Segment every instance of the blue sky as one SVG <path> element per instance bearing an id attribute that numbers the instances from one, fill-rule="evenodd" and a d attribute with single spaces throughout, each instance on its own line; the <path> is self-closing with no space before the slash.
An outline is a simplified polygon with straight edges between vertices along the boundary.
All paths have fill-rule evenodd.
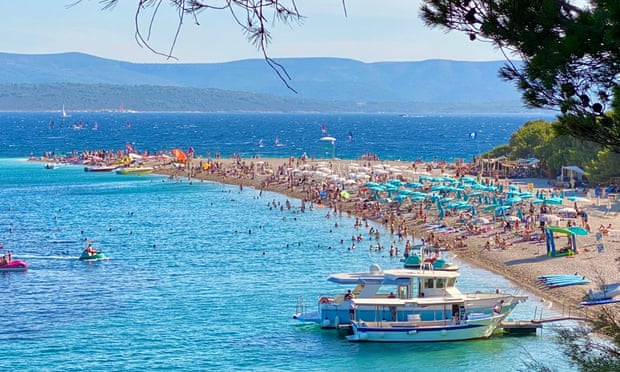
<path id="1" fill-rule="evenodd" d="M 43 54 L 69 52 L 81 52 L 105 58 L 142 63 L 164 63 L 169 62 L 192 63 L 222 62 L 263 57 L 248 41 L 228 13 L 209 11 L 199 14 L 199 26 L 187 18 L 174 51 L 177 61 L 168 60 L 141 47 L 136 43 L 134 17 L 137 0 L 122 0 L 115 9 L 103 11 L 98 0 L 84 0 L 79 4 L 67 7 L 75 0 L 22 0 L 0 2 L 0 12 L 3 16 L 0 25 L 0 31 L 3 36 L 0 51 L 10 53 Z M 298 0 L 297 6 L 306 18 L 301 25 L 276 24 L 272 29 L 272 40 L 268 52 L 272 58 L 299 57 L 336 57 L 356 59 L 366 62 L 387 61 L 416 61 L 436 58 L 472 61 L 502 60 L 503 56 L 489 44 L 469 41 L 466 35 L 454 32 L 446 34 L 443 30 L 426 28 L 419 16 L 420 0 L 346 0 L 348 16 L 343 15 L 342 0 Z M 151 38 L 151 45 L 160 51 L 167 52 L 176 31 L 176 12 L 164 1 Z"/>

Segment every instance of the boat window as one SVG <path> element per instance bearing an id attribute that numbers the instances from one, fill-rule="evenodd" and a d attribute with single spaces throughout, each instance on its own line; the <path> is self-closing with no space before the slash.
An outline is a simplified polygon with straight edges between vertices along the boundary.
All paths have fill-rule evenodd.
<path id="1" fill-rule="evenodd" d="M 424 286 L 426 288 L 434 288 L 434 279 L 432 278 L 427 278 L 429 279 L 425 279 Z"/>
<path id="2" fill-rule="evenodd" d="M 446 284 L 446 279 L 444 278 L 438 278 L 436 281 L 436 288 L 444 288 Z"/>
<path id="3" fill-rule="evenodd" d="M 404 299 L 408 298 L 407 287 L 408 286 L 402 285 L 398 287 L 398 296 L 400 299 Z"/>
<path id="4" fill-rule="evenodd" d="M 449 278 L 447 282 L 447 287 L 454 287 L 456 282 L 456 278 Z"/>

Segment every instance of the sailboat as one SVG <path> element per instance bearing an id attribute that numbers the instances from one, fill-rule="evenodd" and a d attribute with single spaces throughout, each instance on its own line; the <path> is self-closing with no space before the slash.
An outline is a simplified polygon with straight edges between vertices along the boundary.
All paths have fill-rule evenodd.
<path id="1" fill-rule="evenodd" d="M 67 114 L 67 112 L 66 112 L 64 104 L 63 103 L 62 110 L 62 118 L 68 118 L 72 115 Z"/>
<path id="2" fill-rule="evenodd" d="M 264 144 L 262 139 L 261 138 L 258 142 L 258 147 L 264 147 Z"/>

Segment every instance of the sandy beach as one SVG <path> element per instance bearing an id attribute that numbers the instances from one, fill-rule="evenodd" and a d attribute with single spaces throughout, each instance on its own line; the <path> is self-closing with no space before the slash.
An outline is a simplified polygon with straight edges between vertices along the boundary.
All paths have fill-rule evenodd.
<path id="1" fill-rule="evenodd" d="M 575 236 L 577 254 L 554 257 L 548 256 L 546 244 L 542 239 L 537 219 L 528 227 L 526 223 L 506 225 L 501 218 L 494 219 L 492 210 L 486 210 L 482 204 L 476 210 L 476 221 L 490 221 L 482 226 L 472 224 L 474 217 L 467 213 L 447 213 L 440 219 L 436 208 L 409 201 L 398 203 L 380 194 L 373 194 L 364 184 L 398 178 L 404 182 L 417 182 L 422 177 L 467 176 L 467 167 L 458 168 L 453 164 L 439 164 L 370 160 L 316 160 L 292 158 L 249 159 L 241 158 L 217 158 L 213 159 L 193 159 L 190 166 L 182 167 L 170 165 L 156 166 L 156 172 L 188 182 L 197 179 L 236 185 L 277 192 L 302 201 L 301 208 L 324 207 L 327 213 L 345 214 L 362 219 L 371 219 L 386 226 L 393 234 L 399 255 L 403 255 L 405 241 L 422 238 L 442 248 L 449 248 L 451 256 L 499 274 L 539 297 L 532 300 L 541 301 L 541 308 L 552 308 L 565 314 L 571 314 L 595 311 L 599 306 L 583 307 L 580 303 L 589 290 L 599 290 L 601 285 L 620 282 L 620 204 L 612 199 L 595 199 L 592 189 L 587 193 L 553 189 L 546 179 L 506 179 L 492 180 L 506 188 L 543 192 L 547 195 L 560 192 L 581 197 L 576 203 L 565 198 L 561 205 L 552 205 L 552 211 L 575 207 L 587 213 L 587 222 L 579 216 L 561 215 L 552 225 L 565 227 L 569 224 L 590 227 L 590 234 Z M 576 273 L 590 280 L 589 284 L 547 289 L 536 280 L 542 275 Z M 526 199 L 514 207 L 527 211 L 531 206 Z M 555 241 L 558 249 L 565 245 L 566 237 L 556 236 Z M 445 225 L 435 233 L 432 226 Z M 538 217 L 540 206 L 536 206 L 534 216 Z M 430 191 L 427 184 L 421 191 Z"/>
<path id="2" fill-rule="evenodd" d="M 545 205 L 546 211 L 524 199 L 510 208 L 511 223 L 506 225 L 506 218 L 496 216 L 480 196 L 469 201 L 475 206 L 475 217 L 471 211 L 461 212 L 455 209 L 440 212 L 433 203 L 404 198 L 400 201 L 388 192 L 374 192 L 366 186 L 370 182 L 378 183 L 396 180 L 404 185 L 420 184 L 420 192 L 433 193 L 438 182 L 427 182 L 444 176 L 450 179 L 469 178 L 467 164 L 382 161 L 369 157 L 359 160 L 280 158 L 223 158 L 218 155 L 214 158 L 195 158 L 182 163 L 174 163 L 172 158 L 142 159 L 142 166 L 152 167 L 154 172 L 182 182 L 209 181 L 276 192 L 300 200 L 298 208 L 325 208 L 326 213 L 352 216 L 361 224 L 365 220 L 372 220 L 385 226 L 392 234 L 392 248 L 396 251 L 389 253 L 402 258 L 405 254 L 407 241 L 424 239 L 425 243 L 449 251 L 447 256 L 499 274 L 538 297 L 532 300 L 541 301 L 541 308 L 552 308 L 566 315 L 594 313 L 600 306 L 584 306 L 580 304 L 590 291 L 599 291 L 604 284 L 620 283 L 620 204 L 615 197 L 595 198 L 593 190 L 571 190 L 554 188 L 547 179 L 500 179 L 478 178 L 479 183 L 498 186 L 504 191 L 485 194 L 497 196 L 497 202 L 505 202 L 508 190 L 516 190 L 550 198 L 561 193 L 566 197 L 557 205 Z M 554 218 L 548 225 L 563 227 L 574 226 L 586 228 L 590 231 L 587 235 L 575 235 L 576 255 L 549 256 L 539 220 L 544 211 Z M 577 285 L 548 289 L 537 280 L 540 275 L 577 274 L 589 280 L 588 284 Z M 556 234 L 553 239 L 558 251 L 568 245 L 566 235 Z M 587 220 L 577 215 L 557 213 L 568 207 L 587 213 Z M 50 162 L 45 158 L 33 158 L 29 160 Z M 518 208 L 523 212 L 519 219 L 515 212 Z M 454 193 L 444 192 L 444 196 L 455 197 Z M 476 195 L 467 188 L 463 194 Z M 571 201 L 569 196 L 576 197 L 578 201 Z"/>

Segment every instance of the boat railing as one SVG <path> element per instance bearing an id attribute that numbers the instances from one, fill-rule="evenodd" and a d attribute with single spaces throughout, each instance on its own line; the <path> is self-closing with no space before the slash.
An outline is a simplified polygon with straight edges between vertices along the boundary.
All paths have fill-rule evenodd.
<path id="1" fill-rule="evenodd" d="M 304 301 L 302 297 L 303 296 L 298 296 L 297 299 L 295 314 L 303 314 L 307 312 L 307 305 Z"/>

